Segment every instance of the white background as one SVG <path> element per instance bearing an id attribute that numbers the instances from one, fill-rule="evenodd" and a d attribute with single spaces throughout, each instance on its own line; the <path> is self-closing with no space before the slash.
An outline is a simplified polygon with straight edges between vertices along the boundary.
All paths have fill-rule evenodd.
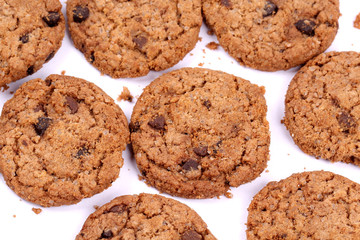
<path id="1" fill-rule="evenodd" d="M 120 95 L 124 86 L 128 87 L 135 98 L 133 103 L 116 101 L 123 110 L 129 121 L 136 99 L 141 93 L 143 88 L 163 73 L 184 67 L 196 67 L 200 64 L 205 68 L 219 70 L 239 76 L 259 85 L 265 86 L 268 109 L 267 117 L 270 124 L 271 135 L 270 156 L 267 169 L 253 182 L 231 189 L 232 198 L 223 197 L 205 200 L 194 200 L 175 198 L 193 208 L 203 219 L 207 223 L 210 230 L 218 239 L 246 239 L 245 230 L 246 230 L 247 208 L 255 194 L 270 181 L 276 181 L 288 177 L 293 173 L 312 170 L 328 170 L 347 177 L 352 180 L 360 183 L 359 176 L 360 171 L 359 167 L 342 163 L 330 163 L 324 160 L 318 160 L 301 152 L 299 148 L 294 144 L 284 125 L 280 123 L 284 115 L 284 98 L 288 85 L 298 68 L 286 71 L 272 72 L 263 72 L 242 67 L 220 47 L 216 50 L 210 50 L 204 46 L 211 41 L 217 42 L 216 37 L 207 35 L 207 28 L 203 24 L 200 34 L 202 40 L 198 42 L 195 48 L 179 63 L 172 68 L 162 72 L 151 72 L 145 77 L 129 79 L 112 79 L 107 76 L 102 76 L 99 71 L 90 65 L 79 51 L 75 49 L 67 31 L 62 46 L 53 59 L 40 70 L 31 76 L 11 84 L 8 90 L 0 93 L 0 108 L 12 96 L 11 92 L 15 91 L 22 83 L 34 78 L 40 78 L 44 79 L 51 74 L 60 74 L 63 70 L 68 75 L 83 78 L 96 84 L 114 99 Z M 144 192 L 151 193 L 159 193 L 156 189 L 149 187 L 137 178 L 139 174 L 134 158 L 127 149 L 123 154 L 125 161 L 119 177 L 110 188 L 75 205 L 58 207 L 42 208 L 42 212 L 37 216 L 31 209 L 38 206 L 21 199 L 9 189 L 0 174 L 0 239 L 41 239 L 74 239 L 80 230 L 87 216 L 93 212 L 95 205 L 101 206 L 117 196 Z M 360 51 L 360 30 L 353 27 L 353 22 L 360 11 L 360 0 L 340 0 L 340 7 L 341 15 L 339 23 L 340 27 L 334 42 L 327 51 L 345 51 L 349 50 Z M 65 16 L 65 1 L 62 0 L 64 14 Z"/>

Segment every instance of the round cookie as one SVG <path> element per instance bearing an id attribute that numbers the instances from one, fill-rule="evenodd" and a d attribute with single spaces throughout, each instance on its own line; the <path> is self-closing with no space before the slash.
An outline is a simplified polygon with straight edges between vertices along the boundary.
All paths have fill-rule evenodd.
<path id="1" fill-rule="evenodd" d="M 254 1 L 242 0 L 203 0 L 202 3 L 203 14 L 209 27 L 215 32 L 221 46 L 242 65 L 261 70 L 270 71 L 285 70 L 304 63 L 310 59 L 326 50 L 331 44 L 334 39 L 338 29 L 339 7 L 339 0 L 290 0 L 286 1 L 280 0 L 258 0 Z"/>
<path id="2" fill-rule="evenodd" d="M 131 139 L 135 157 L 139 169 L 146 182 L 162 191 L 172 195 L 188 198 L 209 198 L 225 194 L 230 187 L 236 187 L 257 178 L 267 165 L 269 154 L 270 133 L 266 115 L 267 108 L 264 96 L 265 88 L 252 84 L 246 80 L 223 72 L 196 68 L 185 68 L 164 74 L 147 86 L 134 107 L 130 123 Z"/>
<path id="3" fill-rule="evenodd" d="M 198 35 L 202 21 L 200 0 L 145 0 L 139 1 L 135 0 L 123 1 L 67 0 L 67 14 L 71 36 L 76 48 L 83 52 L 87 60 L 102 72 L 114 78 L 135 77 L 144 76 L 151 70 L 159 71 L 171 67 L 180 61 L 195 45 L 198 40 Z"/>
<path id="4" fill-rule="evenodd" d="M 74 77 L 55 75 L 51 75 L 45 80 L 35 79 L 25 83 L 17 90 L 13 98 L 5 103 L 0 120 L 0 171 L 9 187 L 22 198 L 45 207 L 76 203 L 85 198 L 100 192 L 109 187 L 118 176 L 123 163 L 122 153 L 129 141 L 129 132 L 126 118 L 122 111 L 109 96 L 92 83 Z"/>
<path id="5" fill-rule="evenodd" d="M 247 240 L 276 239 L 360 239 L 360 185 L 342 176 L 330 172 L 318 171 L 308 172 L 298 173 L 278 182 L 270 182 L 254 197 L 248 209 L 247 234 Z"/>
<path id="6" fill-rule="evenodd" d="M 187 206 L 175 200 L 158 195 L 147 194 L 143 194 L 137 195 L 127 195 L 118 197 L 98 209 L 88 217 L 80 233 L 77 235 L 76 240 L 108 239 L 135 239 L 139 240 L 152 239 L 206 240 L 212 240 L 216 239 L 207 228 L 206 224 L 196 212 Z"/>
<path id="7" fill-rule="evenodd" d="M 310 61 L 295 75 L 290 84 L 286 95 L 285 104 L 285 115 L 284 122 L 294 141 L 304 152 L 313 156 L 333 161 L 340 161 L 348 163 L 352 163 L 360 166 L 360 132 L 359 128 L 360 110 L 360 102 L 359 98 L 360 94 L 360 54 L 355 52 L 331 52 L 322 54 Z"/>
<path id="8" fill-rule="evenodd" d="M 61 10 L 62 6 L 58 0 L 6 0 L 0 0 L 0 86 L 1 86 L 20 79 L 32 74 L 39 70 L 43 64 L 49 61 L 60 47 L 65 33 L 65 20 Z"/>

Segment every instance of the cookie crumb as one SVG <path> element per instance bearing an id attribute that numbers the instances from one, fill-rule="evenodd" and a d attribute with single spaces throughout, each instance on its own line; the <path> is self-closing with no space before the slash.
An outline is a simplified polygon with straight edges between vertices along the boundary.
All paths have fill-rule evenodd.
<path id="1" fill-rule="evenodd" d="M 200 37 L 197 39 L 201 42 L 202 41 L 202 37 Z"/>
<path id="2" fill-rule="evenodd" d="M 2 93 L 3 92 L 4 92 L 9 89 L 9 86 L 5 84 L 6 85 L 4 85 L 0 87 Z"/>
<path id="3" fill-rule="evenodd" d="M 214 35 L 214 31 L 211 29 L 210 28 L 207 32 L 208 35 Z"/>
<path id="4" fill-rule="evenodd" d="M 356 17 L 356 18 L 354 22 L 354 27 L 360 29 L 360 12 Z"/>
<path id="5" fill-rule="evenodd" d="M 62 72 L 61 70 L 61 75 L 65 75 L 66 71 L 64 69 Z"/>
<path id="6" fill-rule="evenodd" d="M 13 218 L 16 218 L 16 215 L 14 213 Z"/>
<path id="7" fill-rule="evenodd" d="M 280 123 L 283 124 L 284 124 L 284 119 L 281 119 Z"/>
<path id="8" fill-rule="evenodd" d="M 132 102 L 133 98 L 133 97 L 130 92 L 128 88 L 124 86 L 123 89 L 122 93 L 121 93 L 117 99 L 117 101 L 121 101 L 122 100 L 130 102 Z"/>
<path id="9" fill-rule="evenodd" d="M 193 56 L 195 54 L 191 53 L 190 52 L 190 56 Z"/>
<path id="10" fill-rule="evenodd" d="M 10 94 L 14 94 L 14 91 L 10 91 Z"/>
<path id="11" fill-rule="evenodd" d="M 32 211 L 36 214 L 38 215 L 39 214 L 42 212 L 42 209 L 38 208 L 32 208 Z"/>
<path id="12" fill-rule="evenodd" d="M 202 67 L 204 64 L 205 63 L 199 63 L 198 66 Z"/>
<path id="13" fill-rule="evenodd" d="M 202 49 L 203 53 L 206 54 L 206 53 L 205 49 Z"/>
<path id="14" fill-rule="evenodd" d="M 226 192 L 224 195 L 225 197 L 231 199 L 233 196 L 233 194 L 229 192 Z"/>
<path id="15" fill-rule="evenodd" d="M 265 170 L 266 173 L 269 173 L 269 170 Z"/>
<path id="16" fill-rule="evenodd" d="M 212 50 L 214 50 L 218 49 L 219 44 L 215 42 L 211 42 L 207 44 L 206 47 Z"/>
<path id="17" fill-rule="evenodd" d="M 97 205 L 95 205 L 93 206 L 96 211 L 99 207 L 98 205 Z"/>

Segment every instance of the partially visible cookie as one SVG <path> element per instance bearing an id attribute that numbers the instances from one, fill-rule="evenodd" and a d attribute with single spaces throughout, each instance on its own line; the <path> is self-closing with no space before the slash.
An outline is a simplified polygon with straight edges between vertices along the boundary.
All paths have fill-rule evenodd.
<path id="1" fill-rule="evenodd" d="M 209 198 L 225 194 L 230 187 L 236 187 L 257 178 L 267 165 L 270 139 L 269 127 L 266 117 L 267 108 L 264 96 L 265 88 L 252 84 L 246 80 L 223 72 L 196 68 L 185 68 L 164 74 L 147 86 L 134 107 L 131 119 L 130 127 L 132 144 L 136 161 L 139 169 L 146 182 L 164 192 L 177 196 L 188 198 Z"/>
<path id="2" fill-rule="evenodd" d="M 0 86 L 7 84 L 25 77 L 34 73 L 40 69 L 44 63 L 48 62 L 55 54 L 60 47 L 65 33 L 65 20 L 61 10 L 62 7 L 59 0 L 6 0 L 0 0 Z"/>
<path id="3" fill-rule="evenodd" d="M 360 54 L 355 52 L 331 52 L 322 54 L 310 61 L 295 75 L 290 84 L 286 95 L 285 104 L 285 115 L 284 122 L 294 141 L 304 152 L 319 158 L 356 164 L 360 166 L 360 83 Z"/>
<path id="4" fill-rule="evenodd" d="M 187 206 L 175 200 L 158 195 L 144 194 L 138 195 L 128 195 L 118 197 L 98 209 L 88 217 L 80 233 L 77 235 L 76 240 L 114 239 L 135 239 L 139 240 L 152 239 L 162 239 L 166 240 L 170 239 L 177 240 L 212 240 L 216 239 L 208 229 L 206 224 L 196 212 Z"/>
<path id="5" fill-rule="evenodd" d="M 313 172 L 306 172 L 295 174 L 285 179 L 278 182 L 271 182 L 264 187 L 253 199 L 248 209 L 247 234 L 247 239 L 251 240 L 274 239 L 360 239 L 360 185 L 342 176 L 330 172 L 318 171 Z"/>
<path id="6" fill-rule="evenodd" d="M 25 83 L 17 90 L 13 98 L 5 103 L 0 120 L 0 171 L 9 187 L 22 198 L 45 207 L 76 203 L 85 198 L 100 192 L 109 187 L 114 180 L 118 177 L 119 171 L 123 164 L 122 152 L 129 141 L 129 134 L 127 120 L 121 109 L 115 104 L 113 100 L 94 84 L 78 78 L 59 75 L 51 75 L 45 80 L 35 79 Z"/>
<path id="7" fill-rule="evenodd" d="M 299 65 L 304 63 L 310 59 L 326 50 L 331 44 L 334 39 L 338 29 L 338 19 L 340 15 L 338 0 L 261 0 L 252 1 L 246 0 L 203 0 L 202 7 L 205 18 L 208 25 L 215 33 L 221 46 L 242 65 L 261 70 L 270 71 L 285 70 Z"/>
<path id="8" fill-rule="evenodd" d="M 67 0 L 67 13 L 71 37 L 76 48 L 83 52 L 87 60 L 103 73 L 115 78 L 133 77 L 144 76 L 151 70 L 161 71 L 168 68 L 179 62 L 195 45 L 198 40 L 198 35 L 202 21 L 200 0 L 154 0 L 106 1 L 84 0 Z"/>

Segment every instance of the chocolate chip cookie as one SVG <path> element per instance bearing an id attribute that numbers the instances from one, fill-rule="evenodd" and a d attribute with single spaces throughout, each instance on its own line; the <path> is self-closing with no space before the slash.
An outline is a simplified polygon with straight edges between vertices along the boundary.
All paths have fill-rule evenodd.
<path id="1" fill-rule="evenodd" d="M 264 97 L 265 88 L 252 84 L 246 80 L 223 72 L 196 68 L 185 68 L 164 74 L 147 86 L 134 107 L 130 125 L 131 137 L 134 153 L 139 170 L 146 182 L 164 192 L 177 196 L 188 198 L 209 198 L 225 194 L 230 187 L 235 187 L 255 179 L 266 167 L 269 156 L 269 127 L 266 118 L 267 107 Z"/>
<path id="2" fill-rule="evenodd" d="M 144 76 L 151 70 L 161 71 L 168 68 L 179 62 L 189 51 L 193 49 L 198 39 L 199 30 L 202 23 L 201 8 L 201 0 L 139 0 L 121 1 L 68 0 L 67 5 L 67 14 L 71 36 L 76 48 L 83 52 L 87 60 L 103 73 L 115 78 L 133 77 Z"/>
<path id="3" fill-rule="evenodd" d="M 360 132 L 359 128 L 360 110 L 360 54 L 355 52 L 329 52 L 331 53 L 322 54 L 310 61 L 295 75 L 290 84 L 286 95 L 285 104 L 285 115 L 284 122 L 294 141 L 304 152 L 319 158 L 327 159 L 331 161 L 340 161 L 348 163 L 352 163 L 360 166 Z"/>
<path id="4" fill-rule="evenodd" d="M 13 98 L 5 103 L 0 120 L 0 171 L 9 187 L 22 198 L 45 207 L 76 203 L 85 198 L 100 192 L 109 187 L 114 180 L 118 177 L 119 171 L 123 164 L 122 152 L 129 141 L 129 132 L 126 118 L 121 109 L 99 88 L 93 84 L 84 80 L 72 77 L 59 75 L 50 75 L 46 80 L 34 79 L 22 85 L 16 92 Z"/>
<path id="5" fill-rule="evenodd" d="M 61 3 L 57 0 L 4 0 L 0 0 L 0 86 L 1 86 L 20 79 L 32 74 L 39 70 L 43 64 L 49 61 L 60 47 L 65 33 L 65 21 L 61 11 Z"/>
<path id="6" fill-rule="evenodd" d="M 310 59 L 326 50 L 332 42 L 338 30 L 339 6 L 339 0 L 290 0 L 286 1 L 280 0 L 259 0 L 255 1 L 241 0 L 202 0 L 202 9 L 208 25 L 215 33 L 221 46 L 242 65 L 261 70 L 270 71 L 285 70 L 304 63 Z"/>
<path id="7" fill-rule="evenodd" d="M 360 185 L 342 176 L 330 172 L 318 171 L 313 172 L 308 172 L 298 173 L 278 182 L 271 182 L 264 187 L 253 199 L 248 209 L 247 234 L 247 239 L 251 240 L 272 239 L 360 239 Z"/>
<path id="8" fill-rule="evenodd" d="M 187 206 L 175 200 L 158 195 L 144 194 L 138 195 L 128 195 L 118 197 L 101 207 L 88 217 L 80 233 L 77 235 L 76 240 L 105 239 L 135 239 L 139 240 L 152 239 L 206 240 L 212 240 L 216 239 L 207 228 L 206 224 L 196 212 Z"/>

